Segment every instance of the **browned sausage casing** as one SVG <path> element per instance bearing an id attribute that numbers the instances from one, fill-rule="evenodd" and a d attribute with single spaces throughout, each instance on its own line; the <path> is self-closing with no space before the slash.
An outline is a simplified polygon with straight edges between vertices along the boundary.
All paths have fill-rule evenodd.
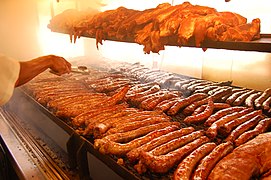
<path id="1" fill-rule="evenodd" d="M 220 101 L 220 99 L 224 96 L 229 93 L 231 93 L 231 88 L 223 88 L 217 91 L 213 94 L 210 96 L 198 101 L 193 102 L 193 103 L 188 106 L 183 110 L 183 114 L 188 115 L 192 114 L 195 110 L 198 107 L 204 104 L 207 104 L 210 98 L 212 98 L 214 102 L 219 101 Z"/>
<path id="2" fill-rule="evenodd" d="M 200 106 L 208 103 L 209 99 L 211 99 L 211 96 L 210 96 L 208 97 L 207 97 L 201 100 L 197 101 L 194 102 L 185 108 L 182 112 L 183 114 L 187 116 L 192 114 L 195 110 L 196 108 Z"/>
<path id="3" fill-rule="evenodd" d="M 158 97 L 151 99 L 147 99 L 142 102 L 141 103 L 140 107 L 143 109 L 148 110 L 153 110 L 158 104 L 159 103 L 163 101 L 164 100 L 170 99 L 173 98 L 180 97 L 181 94 L 180 94 L 173 92 L 166 92 L 166 93 L 162 95 L 159 97 Z"/>
<path id="4" fill-rule="evenodd" d="M 215 92 L 209 97 L 213 97 L 212 98 L 214 102 L 218 102 L 221 101 L 222 97 L 226 96 L 227 95 L 232 93 L 232 88 L 230 87 L 223 87 L 223 88 Z"/>
<path id="5" fill-rule="evenodd" d="M 258 92 L 258 93 L 251 94 L 250 96 L 246 98 L 245 102 L 245 106 L 249 107 L 253 107 L 254 109 L 254 103 L 257 98 L 260 97 L 261 93 L 262 95 L 262 92 Z"/>
<path id="6" fill-rule="evenodd" d="M 240 135 L 246 131 L 247 131 L 253 127 L 255 127 L 262 118 L 263 120 L 263 116 L 259 115 L 256 116 L 248 121 L 240 125 L 230 133 L 230 134 L 226 139 L 226 141 L 230 141 L 232 142 L 237 139 Z"/>
<path id="7" fill-rule="evenodd" d="M 202 112 L 196 115 L 189 116 L 184 119 L 184 122 L 187 123 L 200 123 L 202 122 L 210 116 L 211 116 L 212 113 L 214 109 L 214 103 L 211 97 L 208 102 L 208 104 L 205 110 Z"/>
<path id="8" fill-rule="evenodd" d="M 165 173 L 169 171 L 172 167 L 179 163 L 182 159 L 188 155 L 194 150 L 203 144 L 209 142 L 209 139 L 205 136 L 203 136 L 187 144 L 186 145 L 164 155 L 156 156 L 155 156 L 150 153 L 146 152 L 142 152 L 141 155 L 140 159 L 142 163 L 146 165 L 151 171 L 158 173 Z"/>
<path id="9" fill-rule="evenodd" d="M 202 131 L 196 131 L 191 133 L 180 137 L 167 142 L 167 143 L 161 145 L 155 148 L 151 151 L 149 152 L 153 155 L 160 155 L 165 154 L 182 146 L 204 135 L 204 132 Z"/>
<path id="10" fill-rule="evenodd" d="M 233 103 L 238 97 L 247 92 L 248 92 L 248 90 L 244 90 L 242 91 L 236 92 L 231 95 L 231 96 L 227 98 L 226 103 L 233 105 Z"/>
<path id="11" fill-rule="evenodd" d="M 165 118 L 167 116 L 164 116 L 160 113 L 162 112 L 154 111 L 141 111 L 139 112 L 130 114 L 126 116 L 113 118 L 110 118 L 106 120 L 101 123 L 95 124 L 93 131 L 94 131 L 94 135 L 100 135 L 106 133 L 106 131 L 112 127 L 116 127 L 120 122 L 123 124 L 129 122 L 138 121 L 152 117 L 163 117 Z"/>
<path id="12" fill-rule="evenodd" d="M 195 94 L 194 94 L 186 98 L 182 99 L 175 104 L 168 110 L 167 114 L 172 115 L 173 115 L 177 114 L 179 110 L 194 102 L 195 101 L 197 101 L 207 97 L 208 95 L 204 93 L 197 93 Z"/>
<path id="13" fill-rule="evenodd" d="M 134 149 L 127 153 L 127 157 L 129 160 L 129 161 L 133 162 L 139 159 L 140 153 L 141 151 L 147 152 L 159 146 L 176 138 L 181 137 L 188 134 L 192 133 L 194 130 L 194 128 L 192 127 L 186 127 L 188 128 L 183 128 L 169 133 L 154 139 L 151 141 L 139 147 Z"/>
<path id="14" fill-rule="evenodd" d="M 83 135 L 94 135 L 94 129 L 95 125 L 101 123 L 106 120 L 111 119 L 125 117 L 126 115 L 126 117 L 130 114 L 134 114 L 134 112 L 131 112 L 123 110 L 123 111 L 116 112 L 110 113 L 109 112 L 107 113 L 101 114 L 97 116 L 94 117 L 90 120 L 88 121 L 92 121 L 85 124 L 87 124 L 87 125 L 84 131 Z M 96 134 L 95 137 L 96 138 L 97 138 Z M 86 121 L 87 123 L 87 120 Z"/>
<path id="15" fill-rule="evenodd" d="M 229 142 L 225 142 L 227 143 L 222 143 L 215 147 L 211 153 L 203 158 L 200 162 L 193 174 L 192 180 L 203 180 L 207 179 L 210 173 L 215 166 L 218 161 L 219 161 L 225 156 L 233 150 L 233 144 Z"/>
<path id="16" fill-rule="evenodd" d="M 127 143 L 119 143 L 111 141 L 107 141 L 107 143 L 100 147 L 99 151 L 103 154 L 110 154 L 117 155 L 121 156 L 124 155 L 131 150 L 140 146 L 158 137 L 169 133 L 177 129 L 178 127 L 174 125 L 173 126 L 169 126 L 162 129 L 160 129 L 153 131 L 149 133 L 144 136 L 137 138 Z"/>
<path id="17" fill-rule="evenodd" d="M 270 96 L 263 102 L 262 107 L 264 111 L 268 111 L 270 108 L 271 100 L 271 96 Z"/>
<path id="18" fill-rule="evenodd" d="M 212 142 L 210 142 L 202 145 L 191 153 L 180 163 L 174 173 L 173 179 L 176 180 L 190 180 L 190 178 L 194 169 L 199 161 L 211 152 L 216 146 L 216 144 Z"/>
<path id="19" fill-rule="evenodd" d="M 217 136 L 218 130 L 221 127 L 225 124 L 233 120 L 234 119 L 244 115 L 254 110 L 252 108 L 248 108 L 246 109 L 245 109 L 239 112 L 235 112 L 231 114 L 229 114 L 223 117 L 216 121 L 207 129 L 206 134 L 209 138 L 213 138 Z"/>
<path id="20" fill-rule="evenodd" d="M 239 106 L 243 104 L 246 98 L 250 96 L 252 94 L 256 93 L 256 90 L 251 90 L 246 92 L 245 92 L 235 99 L 233 103 L 231 103 L 235 106 Z"/>
<path id="21" fill-rule="evenodd" d="M 165 112 L 167 112 L 174 104 L 182 99 L 182 97 L 177 97 L 179 98 L 174 98 L 167 100 L 164 101 L 160 103 L 156 106 L 154 110 L 159 110 Z"/>
<path id="22" fill-rule="evenodd" d="M 247 108 L 243 107 L 229 107 L 231 108 L 227 108 L 219 111 L 209 117 L 204 124 L 207 126 L 210 126 L 216 121 L 224 116 L 225 116 L 234 112 L 238 112 Z"/>
<path id="23" fill-rule="evenodd" d="M 94 144 L 94 148 L 95 147 L 99 148 L 100 147 L 106 143 L 105 140 L 116 142 L 124 143 L 132 140 L 140 136 L 146 135 L 146 134 L 151 132 L 155 130 L 164 128 L 168 126 L 175 125 L 180 127 L 180 124 L 177 122 L 162 122 L 164 123 L 160 123 L 147 126 L 139 128 L 138 129 L 122 133 L 118 133 L 109 135 L 101 139 L 96 139 Z"/>
<path id="24" fill-rule="evenodd" d="M 207 86 L 201 89 L 199 89 L 195 90 L 195 93 L 207 93 L 212 90 L 218 87 L 219 86 L 213 85 L 209 85 L 211 86 Z"/>
<path id="25" fill-rule="evenodd" d="M 84 124 L 86 119 L 92 118 L 93 117 L 101 113 L 107 112 L 110 111 L 114 111 L 114 110 L 127 108 L 129 106 L 126 104 L 119 104 L 121 105 L 117 105 L 108 107 L 103 107 L 96 109 L 91 110 L 85 113 L 79 115 L 72 119 L 72 123 L 76 126 L 80 126 Z"/>
<path id="26" fill-rule="evenodd" d="M 153 83 L 139 84 L 135 85 L 129 89 L 129 90 L 126 95 L 126 98 L 128 98 L 135 95 L 135 94 L 143 92 L 149 89 L 154 85 L 156 84 L 152 82 Z"/>
<path id="27" fill-rule="evenodd" d="M 245 143 L 246 142 L 256 136 L 266 131 L 271 125 L 271 118 L 266 118 L 262 120 L 261 120 L 256 127 L 252 130 L 246 132 L 239 136 L 234 142 L 235 145 L 238 146 Z"/>
<path id="28" fill-rule="evenodd" d="M 117 133 L 125 132 L 129 131 L 142 127 L 163 122 L 169 121 L 170 120 L 162 117 L 152 117 L 141 121 L 137 121 L 126 123 L 119 127 L 111 128 L 111 129 L 107 131 L 106 135 Z"/>
<path id="29" fill-rule="evenodd" d="M 136 99 L 141 97 L 144 96 L 151 94 L 152 94 L 159 91 L 160 90 L 160 86 L 159 85 L 155 85 L 153 86 L 149 89 L 145 91 L 131 95 L 126 98 L 132 102 L 136 100 Z"/>
<path id="30" fill-rule="evenodd" d="M 255 106 L 258 110 L 259 109 L 261 108 L 264 101 L 270 96 L 271 96 L 271 88 L 266 89 L 256 100 L 255 98 Z"/>
<path id="31" fill-rule="evenodd" d="M 225 103 L 214 103 L 214 110 L 218 110 L 225 109 L 231 107 L 229 104 Z M 199 107 L 193 112 L 192 116 L 193 115 L 195 115 L 200 113 L 206 109 L 207 105 L 203 105 Z"/>
<path id="32" fill-rule="evenodd" d="M 243 116 L 233 120 L 227 123 L 221 127 L 221 130 L 225 133 L 227 134 L 231 132 L 234 128 L 243 123 L 249 120 L 258 115 L 262 115 L 262 111 L 260 110 L 256 110 L 258 111 L 252 111 L 252 112 L 247 114 Z"/>

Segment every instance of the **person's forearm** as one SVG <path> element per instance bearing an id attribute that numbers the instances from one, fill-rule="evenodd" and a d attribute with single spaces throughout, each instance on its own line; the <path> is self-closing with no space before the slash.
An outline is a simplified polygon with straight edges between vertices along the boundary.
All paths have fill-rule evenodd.
<path id="1" fill-rule="evenodd" d="M 15 87 L 17 87 L 23 84 L 24 84 L 32 79 L 36 76 L 44 71 L 50 67 L 51 60 L 46 58 L 37 58 L 30 61 L 20 62 L 20 70 L 19 77 L 15 85 Z"/>

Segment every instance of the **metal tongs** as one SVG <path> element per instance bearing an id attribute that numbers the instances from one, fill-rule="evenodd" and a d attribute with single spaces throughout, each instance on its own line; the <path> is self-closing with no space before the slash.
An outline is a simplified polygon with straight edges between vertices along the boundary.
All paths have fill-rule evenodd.
<path id="1" fill-rule="evenodd" d="M 71 72 L 75 73 L 79 73 L 85 75 L 86 75 L 90 74 L 89 69 L 85 66 L 72 66 L 71 68 Z M 49 71 L 49 72 L 54 74 L 59 75 L 58 73 L 52 70 Z"/>
<path id="2" fill-rule="evenodd" d="M 85 66 L 72 66 L 71 68 L 71 72 L 84 74 L 85 75 L 90 74 L 89 69 Z"/>

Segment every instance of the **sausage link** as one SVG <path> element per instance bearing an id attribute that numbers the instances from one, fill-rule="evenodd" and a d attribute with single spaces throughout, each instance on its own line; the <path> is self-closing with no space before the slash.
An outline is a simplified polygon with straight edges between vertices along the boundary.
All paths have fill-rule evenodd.
<path id="1" fill-rule="evenodd" d="M 111 111 L 115 111 L 114 110 L 127 108 L 129 106 L 126 104 L 121 104 L 119 105 L 111 106 L 107 107 L 103 107 L 95 109 L 90 110 L 85 113 L 79 115 L 72 119 L 73 126 L 74 125 L 78 127 L 84 124 L 86 120 L 95 116 L 99 114 Z"/>
<path id="2" fill-rule="evenodd" d="M 182 99 L 176 103 L 168 110 L 167 114 L 172 115 L 173 115 L 177 114 L 179 110 L 196 101 L 206 98 L 209 95 L 202 93 L 196 93 L 198 94 L 194 94 L 186 98 Z"/>
<path id="3" fill-rule="evenodd" d="M 264 111 L 268 111 L 270 108 L 271 100 L 271 96 L 270 96 L 263 102 L 262 107 Z"/>
<path id="4" fill-rule="evenodd" d="M 201 100 L 194 102 L 185 108 L 182 112 L 183 114 L 187 116 L 192 114 L 195 110 L 196 108 L 200 106 L 208 103 L 209 99 L 211 99 L 211 96 L 207 97 Z"/>
<path id="5" fill-rule="evenodd" d="M 228 94 L 222 97 L 221 101 L 223 102 L 227 102 L 225 101 L 233 94 L 237 92 L 243 91 L 244 89 L 237 88 L 233 88 L 231 93 Z"/>
<path id="6" fill-rule="evenodd" d="M 167 100 L 163 101 L 157 105 L 154 109 L 155 110 L 159 110 L 165 112 L 167 112 L 174 104 L 184 98 L 180 97 L 177 97 L 179 98 L 174 98 Z"/>
<path id="7" fill-rule="evenodd" d="M 165 94 L 165 90 L 160 90 L 157 92 L 153 93 L 139 97 L 136 98 L 132 101 L 130 102 L 137 106 L 139 105 L 146 100 L 150 99 L 154 99 Z"/>
<path id="8" fill-rule="evenodd" d="M 145 165 L 152 171 L 158 173 L 165 173 L 169 171 L 170 169 L 176 165 L 184 158 L 197 148 L 206 143 L 210 141 L 206 136 L 203 136 L 173 151 L 168 153 L 168 154 L 157 156 L 155 156 L 148 152 L 142 152 L 140 158 L 141 162 Z"/>
<path id="9" fill-rule="evenodd" d="M 185 115 L 189 115 L 193 113 L 197 107 L 201 106 L 202 105 L 207 104 L 210 98 L 212 98 L 214 102 L 218 101 L 224 96 L 229 93 L 231 93 L 231 88 L 223 88 L 225 87 L 221 88 L 221 89 L 217 91 L 213 94 L 211 96 L 207 97 L 206 98 L 199 101 L 197 101 L 191 104 L 183 110 L 183 112 Z"/>
<path id="10" fill-rule="evenodd" d="M 194 129 L 193 127 L 186 127 L 188 128 L 183 128 L 175 131 L 169 132 L 171 133 L 166 134 L 154 139 L 151 141 L 139 147 L 132 150 L 126 154 L 128 159 L 130 162 L 134 162 L 139 159 L 140 153 L 141 152 L 143 151 L 146 152 L 150 151 L 158 146 L 162 145 L 163 144 L 176 138 L 178 138 L 191 133 L 195 130 Z"/>
<path id="11" fill-rule="evenodd" d="M 163 91 L 159 91 L 159 92 L 152 94 L 151 94 L 147 96 L 146 97 L 148 98 L 145 98 L 145 99 L 141 101 L 139 99 L 140 104 L 140 108 L 144 109 L 148 109 L 148 107 L 147 107 L 150 102 L 152 102 L 158 98 L 162 97 L 167 93 L 169 92 Z M 145 96 L 144 96 L 141 98 L 145 97 Z M 149 110 L 151 110 L 150 108 Z"/>
<path id="12" fill-rule="evenodd" d="M 96 96 L 92 93 L 85 93 L 81 94 L 81 93 L 79 94 L 73 94 L 66 96 L 57 98 L 52 100 L 47 103 L 47 107 L 50 108 L 54 109 L 61 105 L 62 104 L 66 103 L 73 102 L 73 99 L 78 97 L 82 97 L 83 95 L 83 98 L 87 97 L 91 95 L 92 95 Z M 102 96 L 105 97 L 105 94 Z M 36 99 L 39 99 L 37 96 Z"/>
<path id="13" fill-rule="evenodd" d="M 119 117 L 116 117 L 105 119 L 103 122 L 95 123 L 92 128 L 93 134 L 95 138 L 101 138 L 108 130 L 109 128 L 110 130 L 111 124 L 112 123 L 117 121 L 121 121 L 122 120 L 131 118 L 131 115 L 135 115 L 137 113 L 133 113 Z M 88 128 L 88 127 L 84 130 L 87 131 L 86 129 Z M 107 122 L 109 121 L 110 123 Z"/>
<path id="14" fill-rule="evenodd" d="M 205 80 L 198 80 L 194 79 L 188 83 L 182 85 L 181 88 L 183 90 L 188 90 L 188 87 L 193 86 L 191 85 L 197 84 L 203 82 L 205 82 Z"/>
<path id="15" fill-rule="evenodd" d="M 107 100 L 104 101 L 100 104 L 108 105 L 106 106 L 110 105 L 114 105 L 123 100 L 126 94 L 130 88 L 130 85 L 125 85 L 122 89 Z"/>
<path id="16" fill-rule="evenodd" d="M 216 144 L 212 142 L 210 142 L 202 145 L 195 150 L 190 154 L 178 165 L 176 171 L 175 169 L 173 179 L 176 180 L 190 180 L 193 171 L 199 161 L 210 153 L 216 146 Z"/>
<path id="17" fill-rule="evenodd" d="M 210 97 L 212 97 L 214 102 L 218 102 L 221 101 L 222 97 L 226 96 L 227 94 L 231 94 L 232 92 L 232 88 L 230 87 L 223 87 L 223 88 L 213 93 Z"/>
<path id="18" fill-rule="evenodd" d="M 207 86 L 201 89 L 196 89 L 194 93 L 204 93 L 208 94 L 208 92 L 220 86 L 209 85 L 211 86 Z"/>
<path id="19" fill-rule="evenodd" d="M 242 90 L 244 91 L 239 91 L 234 93 L 229 97 L 226 99 L 226 103 L 233 105 L 233 103 L 237 98 L 243 94 L 248 92 L 250 90 Z"/>
<path id="20" fill-rule="evenodd" d="M 263 133 L 267 130 L 268 130 L 271 125 L 271 118 L 264 118 L 266 119 L 261 120 L 256 127 L 252 130 L 246 132 L 239 136 L 234 142 L 235 145 L 238 146 L 245 143 L 246 142 L 251 139 L 262 133 Z"/>
<path id="21" fill-rule="evenodd" d="M 255 105 L 254 107 L 255 100 L 259 97 L 261 97 L 259 96 L 263 93 L 262 92 L 258 92 L 258 93 L 251 94 L 250 96 L 246 98 L 245 102 L 245 106 L 249 107 L 253 107 L 254 109 Z"/>
<path id="22" fill-rule="evenodd" d="M 184 122 L 187 123 L 200 123 L 207 119 L 213 112 L 214 108 L 214 103 L 211 97 L 208 102 L 208 104 L 204 111 L 196 115 L 189 116 L 184 119 Z"/>
<path id="23" fill-rule="evenodd" d="M 181 80 L 175 83 L 175 85 L 174 85 L 176 89 L 177 89 L 181 90 L 181 87 L 185 84 L 187 84 L 193 80 L 190 79 L 188 80 Z"/>
<path id="24" fill-rule="evenodd" d="M 212 139 L 213 138 L 217 136 L 218 130 L 220 127 L 229 122 L 232 121 L 232 120 L 242 116 L 254 110 L 252 108 L 248 108 L 246 109 L 245 109 L 239 112 L 235 112 L 231 114 L 229 114 L 223 117 L 216 121 L 207 129 L 206 134 L 208 137 Z"/>
<path id="25" fill-rule="evenodd" d="M 243 116 L 233 120 L 225 124 L 221 127 L 221 129 L 225 134 L 229 134 L 234 128 L 243 123 L 249 120 L 258 115 L 262 115 L 262 110 L 258 110 L 256 111 L 252 111 L 252 112 L 247 114 Z"/>
<path id="26" fill-rule="evenodd" d="M 149 89 L 154 85 L 156 84 L 154 83 L 146 83 L 144 84 L 139 84 L 132 86 L 129 90 L 126 95 L 126 99 L 128 99 L 130 97 L 135 95 L 135 94 L 143 92 Z"/>
<path id="27" fill-rule="evenodd" d="M 132 117 L 128 119 L 125 119 L 121 121 L 116 122 L 112 124 L 111 128 L 117 128 L 122 126 L 127 123 L 138 121 L 142 121 L 143 119 L 152 118 L 161 118 L 165 119 L 172 120 L 172 118 L 163 114 L 159 114 L 161 115 L 142 115 L 142 119 L 139 115 L 139 117 Z M 135 115 L 137 115 L 136 113 Z"/>
<path id="28" fill-rule="evenodd" d="M 223 89 L 225 88 L 221 86 L 217 86 L 217 87 L 209 91 L 208 90 L 208 95 L 210 95 L 210 96 L 214 94 L 216 92 L 222 89 Z"/>
<path id="29" fill-rule="evenodd" d="M 259 109 L 261 108 L 264 101 L 270 96 L 271 96 L 271 88 L 269 88 L 265 90 L 255 101 L 255 106 L 258 110 Z"/>
<path id="30" fill-rule="evenodd" d="M 119 143 L 111 141 L 106 141 L 108 142 L 101 147 L 100 147 L 99 151 L 103 154 L 110 154 L 122 156 L 133 149 L 139 147 L 144 144 L 158 137 L 169 133 L 177 129 L 179 127 L 174 125 L 173 126 L 169 126 L 162 129 L 160 129 L 153 131 L 149 133 L 144 136 L 137 138 L 127 143 Z"/>
<path id="31" fill-rule="evenodd" d="M 166 115 L 162 115 L 162 113 L 158 111 L 141 111 L 139 112 L 130 114 L 126 116 L 114 118 L 111 118 L 107 119 L 101 123 L 95 124 L 93 131 L 94 131 L 94 135 L 100 135 L 106 133 L 106 131 L 112 127 L 116 127 L 119 122 L 123 123 L 121 124 L 134 121 L 139 121 L 145 119 L 155 116 L 159 116 L 166 117 Z"/>
<path id="32" fill-rule="evenodd" d="M 122 88 L 127 85 L 131 85 L 132 84 L 131 80 L 126 80 L 128 79 L 124 80 L 123 80 L 112 82 L 105 84 L 97 86 L 93 88 L 96 92 L 105 93 L 111 94 L 109 93 L 113 92 L 116 92 L 120 90 L 120 88 Z"/>
<path id="33" fill-rule="evenodd" d="M 179 126 L 181 125 L 177 122 L 162 122 L 160 123 L 151 125 L 142 127 L 134 130 L 122 133 L 118 133 L 109 135 L 104 137 L 105 139 L 116 142 L 126 142 L 138 137 L 139 136 L 144 135 L 152 131 L 166 127 L 170 125 L 174 125 Z"/>
<path id="34" fill-rule="evenodd" d="M 140 93 L 138 93 L 131 95 L 127 97 L 127 100 L 132 102 L 136 100 L 134 99 L 140 98 L 140 97 L 155 93 L 156 91 L 157 93 L 160 89 L 160 86 L 159 85 L 155 85 L 153 86 L 149 89 Z"/>
<path id="35" fill-rule="evenodd" d="M 158 104 L 159 103 L 163 101 L 164 100 L 170 99 L 173 98 L 180 97 L 181 94 L 180 93 L 172 92 L 166 92 L 165 94 L 155 98 L 151 100 L 148 99 L 142 102 L 141 104 L 141 108 L 147 110 L 153 110 Z"/>
<path id="36" fill-rule="evenodd" d="M 176 122 L 162 122 L 164 123 L 160 123 L 147 126 L 139 128 L 138 129 L 122 133 L 118 133 L 109 135 L 104 137 L 101 139 L 96 139 L 94 145 L 95 147 L 99 148 L 104 145 L 106 140 L 116 142 L 124 143 L 132 140 L 140 136 L 146 135 L 146 134 L 151 132 L 155 130 L 164 128 L 168 126 L 175 125 L 180 127 L 180 124 Z M 96 147 L 95 145 L 96 143 Z"/>
<path id="37" fill-rule="evenodd" d="M 204 125 L 209 126 L 210 126 L 216 121 L 224 116 L 225 116 L 231 113 L 238 112 L 247 108 L 243 107 L 229 107 L 231 108 L 227 108 L 219 111 L 209 117 L 204 124 Z"/>
<path id="38" fill-rule="evenodd" d="M 122 125 L 122 126 L 109 129 L 106 134 L 107 135 L 112 134 L 125 132 L 129 131 L 142 127 L 153 124 L 155 124 L 168 121 L 170 120 L 162 117 L 152 117 L 141 121 L 135 121 L 123 124 Z"/>
<path id="39" fill-rule="evenodd" d="M 192 180 L 203 180 L 207 179 L 210 173 L 215 166 L 218 161 L 219 161 L 225 156 L 230 153 L 233 149 L 234 148 L 232 143 L 228 142 L 227 142 L 219 144 L 217 147 L 215 147 L 211 153 L 203 158 L 200 162 L 193 174 Z"/>
<path id="40" fill-rule="evenodd" d="M 191 85 L 188 87 L 187 86 L 187 90 L 191 91 L 195 91 L 195 90 L 197 87 L 211 84 L 211 82 L 209 81 L 204 81 L 202 82 L 201 82 Z"/>
<path id="41" fill-rule="evenodd" d="M 252 90 L 245 92 L 235 99 L 233 103 L 232 102 L 233 106 L 239 106 L 243 104 L 246 98 L 250 96 L 252 94 L 256 93 L 256 90 Z"/>
<path id="42" fill-rule="evenodd" d="M 248 121 L 240 125 L 230 133 L 230 135 L 226 138 L 226 142 L 227 141 L 235 142 L 233 141 L 236 140 L 240 135 L 246 131 L 247 131 L 253 127 L 255 127 L 262 118 L 263 120 L 263 116 L 259 115 L 258 115 L 254 117 Z"/>
<path id="43" fill-rule="evenodd" d="M 91 120 L 86 120 L 86 122 L 88 121 L 88 124 L 86 123 L 86 127 L 83 133 L 83 135 L 93 135 L 94 133 L 94 129 L 96 124 L 102 123 L 104 121 L 111 119 L 117 118 L 124 117 L 130 114 L 134 114 L 134 112 L 122 111 L 118 111 L 120 112 L 107 113 L 101 114 L 96 116 L 91 119 Z M 95 137 L 96 139 L 96 134 Z"/>
<path id="44" fill-rule="evenodd" d="M 156 155 L 160 155 L 165 154 L 178 148 L 204 135 L 204 132 L 202 131 L 196 131 L 194 132 L 193 132 L 184 136 L 174 139 L 164 144 L 157 147 L 150 151 L 151 154 Z"/>
<path id="45" fill-rule="evenodd" d="M 214 110 L 218 111 L 217 110 L 225 109 L 231 107 L 229 104 L 225 103 L 214 103 Z M 201 106 L 196 109 L 195 110 L 192 115 L 195 115 L 200 113 L 206 109 L 207 105 L 203 105 Z"/>
<path id="46" fill-rule="evenodd" d="M 85 119 L 85 125 L 88 126 L 90 124 L 94 124 L 98 122 L 103 122 L 101 121 L 105 120 L 115 117 L 119 117 L 129 114 L 134 113 L 139 111 L 138 109 L 132 108 L 127 108 L 121 109 L 122 108 L 110 111 L 104 112 L 92 117 L 87 116 L 83 116 L 84 118 L 88 118 L 89 119 Z"/>

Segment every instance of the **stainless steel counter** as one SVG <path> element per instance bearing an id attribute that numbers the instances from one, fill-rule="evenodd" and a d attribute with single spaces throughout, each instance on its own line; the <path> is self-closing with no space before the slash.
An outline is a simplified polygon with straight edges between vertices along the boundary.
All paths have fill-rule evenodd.
<path id="1" fill-rule="evenodd" d="M 0 109 L 0 130 L 1 138 L 4 143 L 3 145 L 4 149 L 5 150 L 8 157 L 7 157 L 19 178 L 22 179 L 37 179 L 39 180 L 46 179 L 43 172 L 41 170 L 33 159 L 31 154 L 30 153 L 22 143 L 21 139 L 18 136 L 7 121 L 7 119 L 8 113 L 6 112 L 1 108 Z"/>

